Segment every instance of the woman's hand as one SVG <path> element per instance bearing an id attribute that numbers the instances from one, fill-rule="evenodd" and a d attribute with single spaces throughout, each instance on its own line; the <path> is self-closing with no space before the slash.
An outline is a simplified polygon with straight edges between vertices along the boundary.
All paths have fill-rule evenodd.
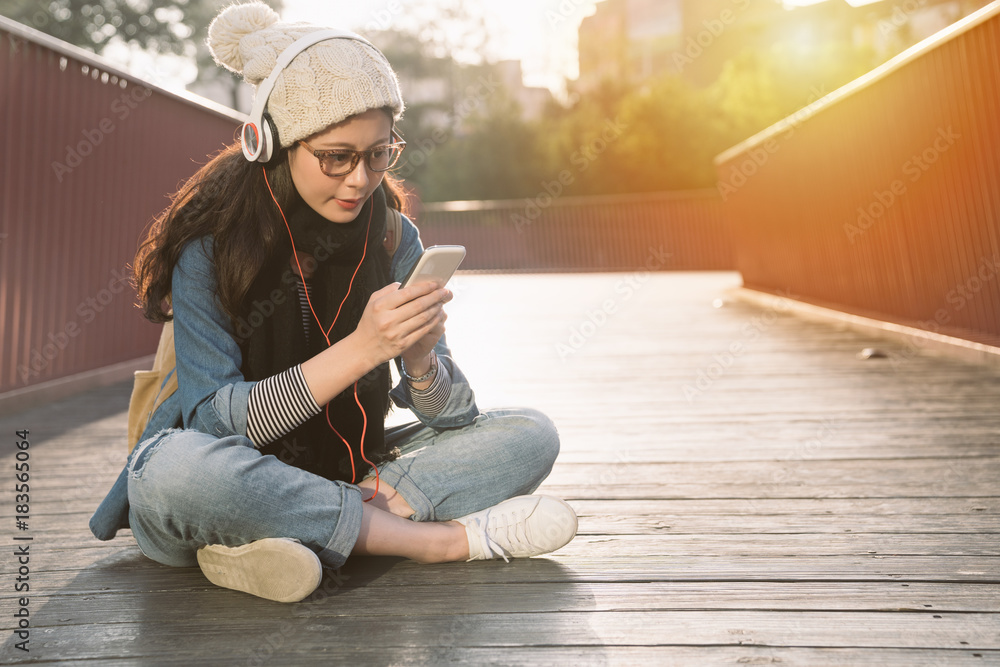
<path id="1" fill-rule="evenodd" d="M 402 353 L 402 359 L 406 372 L 412 376 L 422 376 L 430 370 L 431 362 L 430 354 L 445 331 L 444 323 L 448 315 L 442 311 L 440 323 L 408 349 Z"/>
<path id="2" fill-rule="evenodd" d="M 429 365 L 429 354 L 444 332 L 444 323 L 447 318 L 442 306 L 453 298 L 452 292 L 431 282 L 427 282 L 404 288 L 395 283 L 373 293 L 354 333 L 360 342 L 372 354 L 369 358 L 375 366 L 401 355 L 408 372 L 427 372 Z"/>
<path id="3" fill-rule="evenodd" d="M 402 289 L 395 283 L 373 293 L 354 332 L 301 365 L 303 376 L 318 405 L 324 405 L 375 367 L 402 354 L 408 371 L 424 373 L 429 369 L 429 353 L 443 333 L 446 316 L 442 305 L 451 300 L 453 295 L 450 291 L 429 282 Z"/>

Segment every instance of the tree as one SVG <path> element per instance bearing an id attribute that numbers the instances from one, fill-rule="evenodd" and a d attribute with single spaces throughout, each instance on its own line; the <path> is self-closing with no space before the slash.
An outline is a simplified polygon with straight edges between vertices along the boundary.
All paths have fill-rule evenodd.
<path id="1" fill-rule="evenodd" d="M 208 2 L 160 2 L 155 5 L 149 0 L 54 0 L 47 2 L 36 0 L 13 0 L 4 3 L 3 13 L 9 17 L 71 44 L 100 53 L 116 36 L 126 42 L 136 43 L 144 49 L 159 53 L 185 54 L 191 39 L 195 37 L 196 29 L 185 20 L 200 9 L 200 5 L 222 3 Z M 204 26 L 201 31 L 203 35 L 208 26 Z"/>
<path id="2" fill-rule="evenodd" d="M 224 80 L 235 88 L 240 79 L 215 65 L 205 44 L 209 23 L 231 0 L 146 0 L 5 0 L 0 11 L 6 16 L 70 44 L 101 54 L 108 46 L 116 41 L 137 45 L 143 50 L 158 54 L 172 54 L 192 58 L 198 63 L 198 81 Z M 282 0 L 264 0 L 278 12 L 283 6 Z"/>
<path id="3" fill-rule="evenodd" d="M 477 109 L 461 120 L 461 132 L 442 144 L 436 152 L 427 158 L 427 167 L 419 182 L 422 197 L 428 201 L 463 199 L 506 199 L 536 196 L 546 173 L 542 167 L 543 153 L 540 147 L 536 130 L 521 120 L 520 109 L 504 88 L 500 87 L 483 100 Z"/>

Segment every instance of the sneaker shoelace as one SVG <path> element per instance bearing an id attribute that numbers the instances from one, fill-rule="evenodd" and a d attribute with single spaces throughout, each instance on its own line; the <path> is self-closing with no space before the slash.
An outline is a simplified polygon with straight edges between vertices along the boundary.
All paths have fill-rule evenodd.
<path id="1" fill-rule="evenodd" d="M 530 512 L 523 509 L 519 511 L 514 510 L 504 513 L 490 511 L 483 517 L 474 521 L 482 552 L 487 560 L 499 556 L 509 563 L 508 553 L 512 553 L 518 548 L 524 551 L 530 551 L 531 543 L 525 519 Z M 506 536 L 506 540 L 511 549 L 506 551 L 491 535 L 491 527 L 494 535 L 498 537 L 502 535 Z"/>

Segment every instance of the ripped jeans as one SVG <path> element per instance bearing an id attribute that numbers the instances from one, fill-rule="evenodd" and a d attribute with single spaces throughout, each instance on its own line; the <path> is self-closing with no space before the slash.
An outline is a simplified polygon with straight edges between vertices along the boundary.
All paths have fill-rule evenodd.
<path id="1" fill-rule="evenodd" d="M 326 479 L 261 454 L 243 435 L 217 438 L 196 430 L 167 430 L 137 445 L 128 459 L 129 524 L 143 554 L 163 564 L 182 567 L 197 566 L 196 549 L 209 543 L 236 546 L 269 537 L 294 538 L 316 551 L 324 565 L 335 568 L 344 564 L 358 537 L 362 515 L 362 493 L 357 485 Z M 482 412 L 470 426 L 439 431 L 417 423 L 386 429 L 386 445 L 400 448 L 402 456 L 379 467 L 380 482 L 394 487 L 415 511 L 410 518 L 417 521 L 445 521 L 481 510 L 513 496 L 532 493 L 548 475 L 560 448 L 556 428 L 544 414 L 527 408 Z"/>

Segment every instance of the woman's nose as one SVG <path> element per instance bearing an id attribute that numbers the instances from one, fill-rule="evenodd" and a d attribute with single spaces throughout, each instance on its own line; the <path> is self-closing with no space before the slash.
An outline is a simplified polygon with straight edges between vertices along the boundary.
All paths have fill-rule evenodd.
<path id="1" fill-rule="evenodd" d="M 367 186 L 369 182 L 369 177 L 367 165 L 365 159 L 360 159 L 354 170 L 345 177 L 345 181 L 350 185 L 360 188 L 363 188 Z"/>

